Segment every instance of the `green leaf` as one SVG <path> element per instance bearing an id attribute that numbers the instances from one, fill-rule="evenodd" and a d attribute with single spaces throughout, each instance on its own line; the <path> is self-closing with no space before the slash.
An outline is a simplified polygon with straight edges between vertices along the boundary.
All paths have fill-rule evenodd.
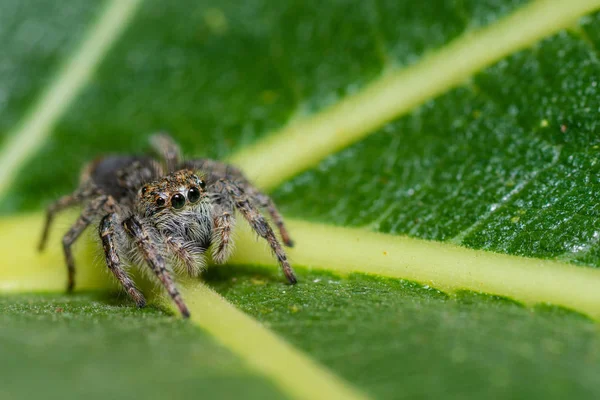
<path id="1" fill-rule="evenodd" d="M 598 141 L 600 16 L 592 13 L 600 4 L 593 0 L 531 2 L 500 0 L 446 2 L 373 1 L 191 2 L 112 0 L 101 7 L 91 0 L 69 10 L 32 0 L 0 4 L 0 40 L 10 67 L 0 74 L 0 212 L 1 291 L 21 294 L 1 298 L 3 375 L 12 383 L 0 390 L 12 398 L 32 397 L 31 381 L 41 382 L 39 394 L 49 397 L 126 397 L 200 393 L 208 397 L 448 398 L 597 398 L 600 358 L 596 319 L 600 316 L 599 267 Z M 163 298 L 140 312 L 126 298 L 87 293 L 67 297 L 57 293 L 65 282 L 57 226 L 48 255 L 32 255 L 43 206 L 75 187 L 82 164 L 106 152 L 146 152 L 148 133 L 168 129 L 190 156 L 234 160 L 261 186 L 273 188 L 272 195 L 289 221 L 298 245 L 290 254 L 301 280 L 295 288 L 283 284 L 270 255 L 242 228 L 234 267 L 212 267 L 201 282 L 181 282 L 183 294 L 191 306 L 194 326 L 169 315 Z M 80 289 L 110 288 L 98 248 L 90 242 L 78 256 Z M 58 224 L 64 231 L 74 215 L 69 213 Z M 42 295 L 22 294 L 28 291 L 55 292 Z M 69 361 L 66 371 L 55 367 Z"/>
<path id="2" fill-rule="evenodd" d="M 1 347 L 3 385 L 1 393 L 3 398 L 107 398 L 124 399 L 137 398 L 194 397 L 200 392 L 207 392 L 216 398 L 285 398 L 270 382 L 252 371 L 234 355 L 221 347 L 210 337 L 192 326 L 153 307 L 138 311 L 120 296 L 89 293 L 72 296 L 60 295 L 19 295 L 0 298 L 0 319 L 2 326 Z"/>

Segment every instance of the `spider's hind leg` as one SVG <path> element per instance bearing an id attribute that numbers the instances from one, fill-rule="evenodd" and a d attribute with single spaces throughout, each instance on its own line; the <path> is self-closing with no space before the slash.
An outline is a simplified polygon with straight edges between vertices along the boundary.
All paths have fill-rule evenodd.
<path id="1" fill-rule="evenodd" d="M 99 196 L 89 202 L 77 220 L 63 237 L 62 243 L 67 266 L 68 278 L 68 282 L 67 289 L 69 292 L 73 290 L 75 283 L 75 266 L 71 248 L 72 244 L 78 239 L 81 234 L 98 214 L 102 211 L 107 200 L 107 196 Z"/>
<path id="2" fill-rule="evenodd" d="M 153 150 L 158 153 L 164 161 L 167 167 L 167 172 L 169 173 L 176 170 L 181 162 L 181 150 L 178 144 L 166 133 L 156 133 L 151 136 L 150 141 Z"/>
<path id="3" fill-rule="evenodd" d="M 85 200 L 90 194 L 88 191 L 76 190 L 75 192 L 64 196 L 47 207 L 45 221 L 38 247 L 38 251 L 43 251 L 46 245 L 50 228 L 56 214 L 66 209 L 79 204 Z"/>

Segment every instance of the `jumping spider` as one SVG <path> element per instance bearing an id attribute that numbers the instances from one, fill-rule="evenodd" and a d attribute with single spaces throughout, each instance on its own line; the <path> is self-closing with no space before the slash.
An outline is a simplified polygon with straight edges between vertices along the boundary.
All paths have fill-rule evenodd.
<path id="1" fill-rule="evenodd" d="M 222 263 L 226 261 L 232 250 L 232 232 L 235 222 L 234 213 L 236 209 L 245 218 L 256 233 L 268 242 L 290 284 L 296 283 L 296 278 L 284 251 L 267 221 L 258 209 L 265 208 L 278 228 L 284 243 L 288 246 L 293 245 L 282 218 L 271 199 L 252 185 L 236 167 L 208 159 L 182 160 L 179 146 L 166 134 L 152 135 L 151 146 L 160 155 L 161 161 L 145 156 L 109 156 L 95 160 L 84 168 L 79 187 L 71 194 L 64 196 L 48 207 L 45 224 L 39 247 L 40 251 L 44 249 L 52 220 L 56 213 L 71 206 L 85 204 L 82 213 L 63 238 L 62 242 L 68 271 L 68 291 L 73 290 L 75 270 L 71 247 L 88 225 L 99 219 L 99 233 L 108 267 L 139 307 L 145 306 L 145 299 L 126 272 L 124 265 L 146 263 L 163 285 L 183 316 L 189 318 L 189 312 L 171 277 L 171 269 L 185 270 L 190 276 L 197 276 L 204 265 L 204 254 L 210 247 L 214 262 Z"/>

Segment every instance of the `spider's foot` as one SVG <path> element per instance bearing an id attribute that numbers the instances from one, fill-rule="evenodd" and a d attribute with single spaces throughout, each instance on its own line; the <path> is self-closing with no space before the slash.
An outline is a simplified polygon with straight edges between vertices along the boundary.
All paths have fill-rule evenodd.
<path id="1" fill-rule="evenodd" d="M 188 319 L 190 316 L 191 315 L 188 309 L 186 308 L 182 309 L 180 309 L 181 314 L 184 319 Z"/>
<path id="2" fill-rule="evenodd" d="M 283 225 L 279 225 L 280 232 L 283 243 L 288 247 L 292 247 L 294 246 L 294 242 L 291 238 L 289 234 Z"/>
<path id="3" fill-rule="evenodd" d="M 142 294 L 138 291 L 134 289 L 134 290 L 129 291 L 129 293 L 130 297 L 134 300 L 138 308 L 144 308 L 146 305 L 146 300 Z"/>
<path id="4" fill-rule="evenodd" d="M 183 301 L 180 300 L 175 302 L 181 314 L 184 319 L 188 319 L 190 316 L 191 315 L 187 307 Z"/>
<path id="5" fill-rule="evenodd" d="M 285 270 L 284 273 L 290 284 L 295 284 L 298 282 L 296 277 L 293 271 L 291 269 L 289 270 Z"/>

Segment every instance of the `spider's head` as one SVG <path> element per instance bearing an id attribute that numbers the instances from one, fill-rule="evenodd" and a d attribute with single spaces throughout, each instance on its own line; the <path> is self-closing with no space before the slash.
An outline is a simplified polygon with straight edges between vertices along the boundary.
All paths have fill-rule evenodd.
<path id="1" fill-rule="evenodd" d="M 182 210 L 194 208 L 201 204 L 206 202 L 207 196 L 205 189 L 206 185 L 204 181 L 190 170 L 184 169 L 172 173 L 158 180 L 149 183 L 141 187 L 138 192 L 138 210 L 145 216 L 149 216 L 162 213 L 176 213 Z"/>

